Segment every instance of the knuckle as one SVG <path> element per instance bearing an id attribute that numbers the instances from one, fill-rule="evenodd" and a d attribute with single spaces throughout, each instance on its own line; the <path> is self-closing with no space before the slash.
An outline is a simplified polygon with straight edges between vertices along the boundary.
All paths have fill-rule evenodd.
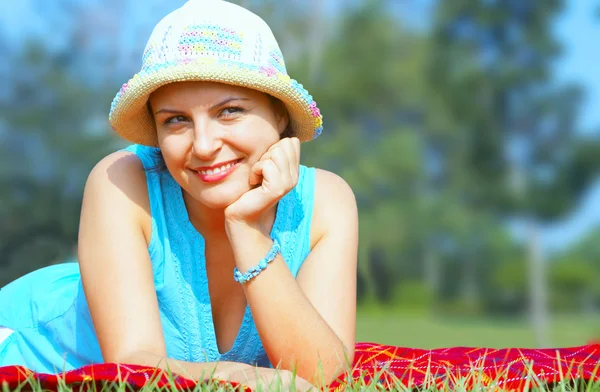
<path id="1" fill-rule="evenodd" d="M 275 149 L 271 151 L 271 157 L 279 157 L 281 153 L 281 150 L 279 149 Z"/>

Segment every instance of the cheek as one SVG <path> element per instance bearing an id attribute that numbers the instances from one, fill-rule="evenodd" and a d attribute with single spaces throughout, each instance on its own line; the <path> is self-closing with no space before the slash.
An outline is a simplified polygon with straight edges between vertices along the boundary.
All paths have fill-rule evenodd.
<path id="1" fill-rule="evenodd" d="M 187 148 L 186 144 L 176 138 L 169 137 L 163 140 L 159 139 L 159 146 L 166 166 L 172 174 L 174 178 L 179 178 L 187 161 Z"/>
<path id="2" fill-rule="evenodd" d="M 184 159 L 190 147 L 190 143 L 186 138 L 181 135 L 167 135 L 166 137 L 162 137 L 159 133 L 158 143 L 161 150 L 166 160 L 175 161 L 182 159 Z"/>
<path id="3" fill-rule="evenodd" d="M 270 122 L 260 119 L 256 119 L 254 120 L 234 129 L 232 132 L 232 141 L 235 141 L 239 146 L 239 148 L 244 150 L 250 154 L 262 154 L 267 151 L 270 146 L 278 142 L 280 138 L 278 131 Z"/>

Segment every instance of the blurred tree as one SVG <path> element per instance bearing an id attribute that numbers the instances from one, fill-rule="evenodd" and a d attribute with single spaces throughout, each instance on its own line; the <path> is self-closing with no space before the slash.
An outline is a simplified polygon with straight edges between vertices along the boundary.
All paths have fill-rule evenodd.
<path id="1" fill-rule="evenodd" d="M 350 183 L 358 199 L 360 215 L 360 271 L 371 283 L 368 287 L 375 289 L 374 295 L 383 300 L 391 299 L 394 288 L 415 263 L 415 259 L 409 256 L 415 238 L 407 239 L 411 222 L 409 214 L 415 212 L 415 205 L 418 201 L 418 184 L 424 160 L 415 116 L 419 109 L 417 94 L 419 81 L 417 77 L 424 51 L 423 40 L 406 32 L 398 20 L 388 14 L 384 1 L 367 1 L 356 7 L 340 4 L 338 9 L 343 11 L 337 20 L 315 3 L 299 3 L 303 7 L 285 4 L 286 14 L 278 14 L 277 6 L 270 2 L 265 2 L 275 9 L 260 15 L 281 15 L 272 25 L 278 37 L 284 36 L 282 45 L 290 74 L 305 83 L 308 89 L 317 99 L 325 118 L 325 131 L 317 142 L 303 145 L 303 162 L 312 166 L 321 167 L 338 173 Z M 380 276 L 394 277 L 386 282 Z M 288 56 L 289 48 L 293 48 L 293 56 Z M 288 35 L 293 35 L 295 39 L 285 40 Z"/>
<path id="2" fill-rule="evenodd" d="M 350 7 L 338 22 L 339 28 L 325 43 L 317 75 L 309 75 L 310 55 L 298 55 L 298 61 L 287 64 L 291 74 L 308 82 L 307 86 L 318 100 L 325 117 L 326 131 L 315 144 L 310 143 L 302 148 L 305 162 L 337 172 L 350 183 L 358 199 L 361 219 L 361 269 L 377 288 L 375 294 L 382 300 L 391 300 L 394 287 L 405 280 L 424 279 L 431 296 L 436 299 L 440 292 L 444 248 L 450 244 L 474 262 L 460 265 L 465 275 L 472 276 L 464 286 L 472 293 L 478 292 L 477 269 L 475 265 L 474 236 L 467 229 L 467 221 L 486 226 L 490 221 L 473 215 L 469 209 L 457 203 L 458 196 L 448 186 L 439 147 L 447 144 L 461 144 L 453 132 L 451 117 L 429 96 L 437 94 L 425 88 L 422 73 L 429 48 L 424 38 L 404 29 L 401 21 L 388 12 L 389 3 L 381 1 L 367 1 L 356 7 Z M 477 299 L 476 294 L 470 294 L 469 299 Z M 458 159 L 454 153 L 449 159 Z M 382 278 L 391 275 L 394 279 Z"/>
<path id="3" fill-rule="evenodd" d="M 550 281 L 553 294 L 553 305 L 558 309 L 569 312 L 582 312 L 588 314 L 597 314 L 600 304 L 600 287 L 597 283 L 600 278 L 600 230 L 596 228 L 574 245 L 555 258 L 550 268 Z"/>
<path id="4" fill-rule="evenodd" d="M 6 271 L 0 277 L 0 286 L 19 276 L 38 268 L 70 257 L 76 244 L 82 191 L 87 174 L 98 160 L 119 145 L 110 133 L 106 117 L 106 106 L 98 106 L 98 102 L 111 102 L 106 90 L 95 90 L 83 79 L 78 78 L 73 69 L 77 60 L 75 44 L 62 50 L 52 50 L 38 43 L 29 42 L 21 52 L 8 53 L 11 77 L 6 85 L 8 95 L 0 97 L 0 116 L 3 125 L 8 131 L 3 137 L 0 147 L 0 196 L 1 202 L 0 210 L 0 267 Z"/>
<path id="5" fill-rule="evenodd" d="M 584 149 L 598 152 L 598 141 L 588 142 L 584 148 L 576 132 L 575 116 L 580 100 L 580 91 L 573 87 L 557 87 L 553 85 L 550 72 L 551 61 L 559 55 L 559 46 L 551 34 L 552 22 L 564 5 L 558 0 L 544 0 L 534 3 L 518 1 L 491 2 L 480 0 L 463 0 L 451 2 L 438 2 L 429 66 L 432 95 L 449 114 L 462 142 L 452 145 L 445 154 L 461 159 L 446 159 L 450 179 L 457 187 L 462 200 L 472 209 L 491 212 L 497 215 L 519 217 L 529 228 L 529 282 L 532 320 L 539 346 L 548 345 L 545 263 L 539 244 L 539 222 L 557 218 L 572 208 L 580 194 L 597 174 L 599 154 L 586 154 Z"/>
<path id="6" fill-rule="evenodd" d="M 484 257 L 494 260 L 489 266 L 491 270 L 486 277 L 483 293 L 487 310 L 493 314 L 518 315 L 527 312 L 528 283 L 527 274 L 527 261 L 525 253 L 520 245 L 515 243 L 506 230 L 496 230 L 488 235 Z"/>
<path id="7" fill-rule="evenodd" d="M 481 309 L 521 312 L 528 284 L 524 278 L 527 265 L 520 246 L 507 236 L 506 218 L 527 217 L 532 224 L 530 245 L 535 245 L 538 223 L 558 216 L 568 210 L 594 174 L 598 163 L 598 141 L 575 136 L 573 122 L 580 91 L 552 86 L 548 64 L 558 53 L 547 29 L 561 6 L 558 2 L 546 0 L 539 4 L 466 0 L 439 2 L 432 38 L 407 30 L 397 13 L 398 3 L 393 0 L 372 0 L 330 3 L 316 1 L 236 0 L 268 20 L 280 42 L 290 74 L 307 85 L 325 116 L 325 132 L 316 142 L 302 145 L 303 163 L 331 170 L 346 178 L 356 193 L 360 210 L 359 300 L 371 295 L 382 301 L 404 301 L 414 294 L 436 304 L 447 303 L 455 312 L 475 312 Z M 121 145 L 107 133 L 106 111 L 119 84 L 138 68 L 141 47 L 157 17 L 182 4 L 150 0 L 145 15 L 125 24 L 132 1 L 111 0 L 83 7 L 74 0 L 63 1 L 49 20 L 52 26 L 67 20 L 63 44 L 34 43 L 19 53 L 5 53 L 11 60 L 0 64 L 0 73 L 9 81 L 7 90 L 0 93 L 0 258 L 0 284 L 33 269 L 63 259 L 75 242 L 83 182 L 94 162 Z M 583 274 L 575 273 L 561 281 L 561 263 L 552 271 L 553 286 L 580 298 L 575 283 Z M 530 286 L 540 293 L 541 272 Z M 537 310 L 543 296 L 531 295 Z M 0 50 L 4 47 L 0 29 Z"/>

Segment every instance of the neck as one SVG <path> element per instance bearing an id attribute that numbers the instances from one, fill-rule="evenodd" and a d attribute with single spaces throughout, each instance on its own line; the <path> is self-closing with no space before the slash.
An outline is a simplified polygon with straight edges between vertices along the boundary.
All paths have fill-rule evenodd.
<path id="1" fill-rule="evenodd" d="M 203 205 L 184 192 L 184 199 L 190 222 L 202 236 L 207 241 L 211 241 L 222 240 L 227 238 L 225 227 L 224 209 L 212 209 Z"/>

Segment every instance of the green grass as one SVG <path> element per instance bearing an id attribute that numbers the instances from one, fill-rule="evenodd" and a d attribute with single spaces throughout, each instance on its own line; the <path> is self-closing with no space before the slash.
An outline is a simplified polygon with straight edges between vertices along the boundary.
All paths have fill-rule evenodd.
<path id="1" fill-rule="evenodd" d="M 372 308 L 359 308 L 357 316 L 357 341 L 363 341 L 426 349 L 443 347 L 464 346 L 489 347 L 535 347 L 535 339 L 530 327 L 526 320 L 437 317 L 430 315 Z M 551 347 L 563 347 L 583 345 L 594 339 L 600 338 L 600 316 L 584 318 L 580 316 L 561 316 L 552 318 Z M 536 377 L 532 375 L 524 389 L 532 391 L 581 391 L 600 392 L 600 382 L 574 386 L 571 382 L 562 382 L 557 385 L 535 388 Z M 96 392 L 115 391 L 125 392 L 133 390 L 125 383 L 106 383 L 97 388 L 92 384 L 83 390 Z M 368 384 L 362 379 L 344 387 L 344 391 L 380 391 L 385 389 L 376 383 Z M 0 392 L 42 392 L 40 385 L 33 379 L 29 379 L 18 388 L 10 391 L 5 387 L 0 387 Z M 432 385 L 417 390 L 422 391 L 454 390 L 465 391 L 466 379 L 458 380 L 452 387 L 448 385 L 438 388 Z M 195 387 L 194 392 L 209 391 L 229 391 L 234 389 L 214 383 L 204 383 Z M 155 391 L 164 392 L 175 391 L 174 387 L 159 388 L 155 385 L 150 385 L 140 390 L 144 392 Z M 277 386 L 279 380 L 275 380 L 274 385 L 261 389 L 265 391 L 282 391 L 290 389 Z M 398 381 L 389 388 L 398 391 L 409 391 L 406 385 Z M 471 390 L 493 390 L 479 382 L 475 381 L 475 385 Z M 58 391 L 65 392 L 74 390 L 73 386 L 62 384 Z M 480 379 L 480 374 L 475 371 L 470 377 L 476 380 Z"/>
<path id="2" fill-rule="evenodd" d="M 425 378 L 425 386 L 418 388 L 410 387 L 394 379 L 391 384 L 380 384 L 376 382 L 368 383 L 363 380 L 358 380 L 345 386 L 343 391 L 381 391 L 385 390 L 400 391 L 464 391 L 468 390 L 479 391 L 505 391 L 501 388 L 498 388 L 496 383 L 501 382 L 502 376 L 495 380 L 490 384 L 483 384 L 480 372 L 474 370 L 467 378 L 455 380 L 450 376 L 446 379 L 453 379 L 452 383 L 447 381 L 441 385 L 435 385 L 429 375 Z M 568 392 L 575 391 L 600 392 L 600 382 L 591 382 L 585 383 L 580 381 L 575 383 L 569 380 L 559 382 L 554 385 L 544 385 L 532 374 L 522 386 L 521 391 L 545 391 Z M 95 392 L 106 392 L 110 391 L 127 392 L 135 390 L 124 382 L 104 383 L 98 386 L 92 383 L 85 383 L 78 385 L 67 385 L 60 382 L 58 392 L 86 391 Z M 35 379 L 31 378 L 23 382 L 18 388 L 10 390 L 5 384 L 0 389 L 3 392 L 40 392 L 44 391 Z M 215 382 L 198 384 L 191 392 L 216 391 L 236 391 L 233 387 L 221 385 Z M 152 383 L 140 389 L 141 392 L 166 392 L 177 391 L 171 378 L 171 385 L 160 388 Z M 254 391 L 295 391 L 295 388 L 283 388 L 278 380 L 274 380 L 269 388 L 260 386 Z"/>
<path id="3" fill-rule="evenodd" d="M 395 310 L 369 309 L 359 309 L 357 315 L 357 341 L 372 342 L 407 347 L 430 349 L 434 348 L 459 346 L 500 348 L 507 347 L 536 348 L 535 336 L 527 320 L 460 318 L 451 318 L 414 313 L 410 314 Z M 552 317 L 549 346 L 556 348 L 586 345 L 592 339 L 600 340 L 600 316 L 584 318 L 580 316 L 565 316 Z"/>

